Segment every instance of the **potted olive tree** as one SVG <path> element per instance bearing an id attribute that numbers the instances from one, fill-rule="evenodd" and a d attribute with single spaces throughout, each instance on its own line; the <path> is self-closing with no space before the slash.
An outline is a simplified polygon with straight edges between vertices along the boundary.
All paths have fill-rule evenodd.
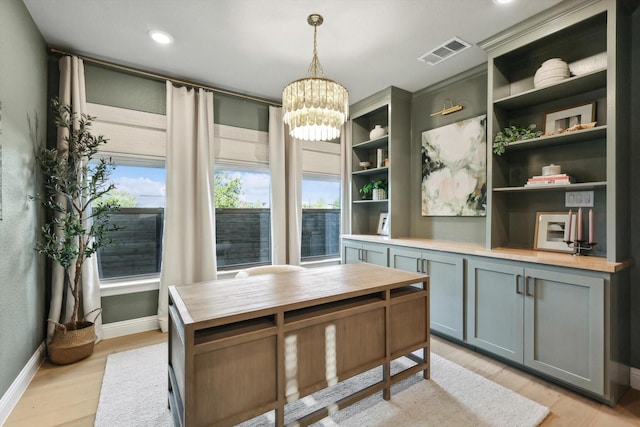
<path id="1" fill-rule="evenodd" d="M 36 251 L 45 255 L 64 269 L 64 293 L 73 297 L 73 313 L 64 313 L 66 298 L 62 298 L 63 314 L 70 319 L 62 324 L 49 319 L 55 326 L 54 336 L 47 346 L 49 357 L 54 363 L 63 364 L 72 363 L 91 355 L 96 340 L 94 321 L 100 313 L 98 308 L 80 317 L 83 264 L 100 248 L 110 243 L 109 232 L 118 228 L 109 224 L 109 214 L 119 209 L 118 203 L 108 199 L 100 203 L 95 203 L 115 187 L 108 180 L 114 166 L 110 159 L 101 158 L 95 159 L 99 146 L 108 142 L 102 135 L 94 136 L 90 130 L 93 118 L 83 114 L 78 117 L 69 106 L 54 98 L 52 102 L 55 126 L 64 129 L 66 148 L 45 149 L 38 155 L 38 164 L 44 180 L 44 194 L 36 196 L 47 211 L 47 221 L 41 230 L 42 240 L 36 244 Z M 90 322 L 88 316 L 93 313 L 95 317 Z"/>

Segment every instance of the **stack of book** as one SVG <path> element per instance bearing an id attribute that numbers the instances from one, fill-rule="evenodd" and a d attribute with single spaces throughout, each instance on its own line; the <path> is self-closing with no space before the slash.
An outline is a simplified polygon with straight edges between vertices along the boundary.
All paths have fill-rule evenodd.
<path id="1" fill-rule="evenodd" d="M 534 176 L 529 178 L 525 186 L 528 187 L 533 186 L 556 185 L 570 184 L 575 182 L 575 179 L 573 177 L 566 174 L 554 174 L 552 175 L 548 175 Z"/>

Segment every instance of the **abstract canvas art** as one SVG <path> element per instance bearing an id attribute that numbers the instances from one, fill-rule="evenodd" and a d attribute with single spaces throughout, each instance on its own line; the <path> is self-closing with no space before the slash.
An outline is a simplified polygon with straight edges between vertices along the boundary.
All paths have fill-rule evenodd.
<path id="1" fill-rule="evenodd" d="M 486 115 L 482 115 L 445 126 L 422 132 L 422 216 L 486 216 Z"/>

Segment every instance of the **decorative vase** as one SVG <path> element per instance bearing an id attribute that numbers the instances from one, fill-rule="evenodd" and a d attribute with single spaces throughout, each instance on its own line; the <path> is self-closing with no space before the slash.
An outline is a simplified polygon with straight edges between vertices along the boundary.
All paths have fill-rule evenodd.
<path id="1" fill-rule="evenodd" d="M 371 130 L 369 136 L 371 140 L 375 139 L 380 138 L 386 134 L 386 132 L 384 128 L 380 125 L 375 125 L 374 129 Z"/>
<path id="2" fill-rule="evenodd" d="M 70 330 L 70 322 L 63 325 L 56 324 L 56 328 L 52 340 L 47 346 L 48 355 L 51 362 L 61 365 L 74 363 L 90 356 L 93 352 L 96 339 L 95 330 L 95 323 L 86 321 L 77 323 L 78 329 L 74 330 Z"/>
<path id="3" fill-rule="evenodd" d="M 380 188 L 376 188 L 372 190 L 372 200 L 384 200 L 387 198 L 386 194 L 386 190 Z"/>
<path id="4" fill-rule="evenodd" d="M 542 63 L 540 67 L 536 72 L 534 76 L 534 88 L 535 88 L 559 82 L 570 77 L 570 70 L 568 64 L 559 58 L 552 58 Z"/>

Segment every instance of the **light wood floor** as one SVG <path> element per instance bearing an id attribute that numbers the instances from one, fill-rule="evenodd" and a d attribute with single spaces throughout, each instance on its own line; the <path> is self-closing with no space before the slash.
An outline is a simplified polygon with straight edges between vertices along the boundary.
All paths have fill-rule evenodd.
<path id="1" fill-rule="evenodd" d="M 96 345 L 94 354 L 89 358 L 70 366 L 57 366 L 44 362 L 32 382 L 5 424 L 5 427 L 93 426 L 107 356 L 112 353 L 162 342 L 166 340 L 166 335 L 159 332 L 147 332 L 138 334 L 106 340 Z M 629 426 L 640 426 L 640 391 L 631 389 L 614 409 L 496 361 L 437 337 L 432 337 L 432 348 L 433 352 L 537 402 L 550 408 L 551 413 L 541 426 L 601 426 L 606 427 Z"/>

